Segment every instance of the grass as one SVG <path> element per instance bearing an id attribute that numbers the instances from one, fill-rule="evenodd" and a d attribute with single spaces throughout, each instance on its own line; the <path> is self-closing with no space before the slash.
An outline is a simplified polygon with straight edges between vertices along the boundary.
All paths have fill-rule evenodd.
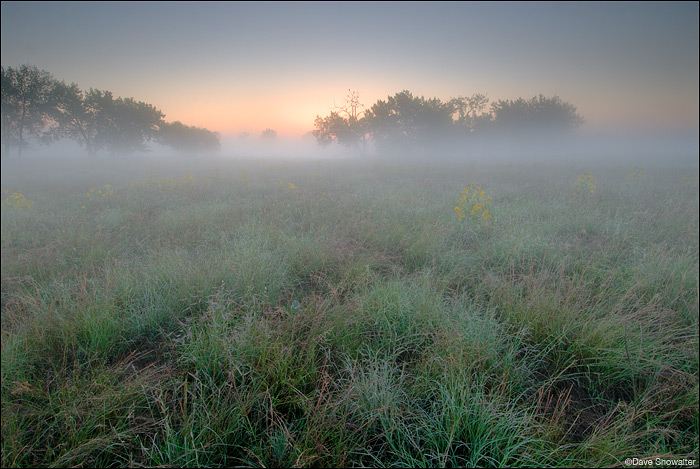
<path id="1" fill-rule="evenodd" d="M 630 168 L 582 168 L 570 166 L 454 164 L 450 166 L 351 161 L 299 162 L 225 161 L 155 162 L 130 170 L 118 161 L 53 161 L 32 162 L 3 161 L 2 249 L 2 466 L 309 466 L 313 467 L 616 466 L 631 458 L 698 459 L 698 170 L 644 168 L 642 177 L 630 178 Z M 467 184 L 479 185 L 488 197 L 491 219 L 457 218 L 454 208 Z M 580 173 L 595 176 L 595 193 L 572 190 Z"/>

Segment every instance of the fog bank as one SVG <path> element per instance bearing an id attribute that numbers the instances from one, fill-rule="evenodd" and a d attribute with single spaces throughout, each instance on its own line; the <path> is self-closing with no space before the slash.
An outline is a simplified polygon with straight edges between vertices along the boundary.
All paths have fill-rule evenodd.
<path id="1" fill-rule="evenodd" d="M 523 164 L 528 162 L 628 166 L 681 167 L 698 168 L 699 141 L 697 132 L 629 132 L 623 133 L 581 132 L 567 138 L 557 137 L 544 138 L 497 136 L 475 138 L 460 142 L 447 142 L 424 144 L 417 142 L 409 148 L 393 151 L 378 151 L 370 141 L 365 155 L 359 155 L 336 143 L 323 147 L 309 136 L 294 138 L 279 138 L 269 141 L 257 139 L 243 139 L 225 135 L 221 137 L 221 148 L 217 153 L 194 155 L 181 155 L 168 148 L 151 143 L 147 151 L 126 155 L 112 155 L 107 152 L 98 153 L 98 159 L 122 160 L 127 164 L 135 164 L 139 161 L 151 159 L 166 159 L 191 160 L 193 164 L 202 159 L 220 158 L 224 159 L 259 160 L 279 159 L 288 160 L 330 160 L 360 158 L 381 161 L 402 161 L 440 163 L 475 162 L 484 163 L 514 162 Z M 48 146 L 33 142 L 23 153 L 22 159 L 55 158 L 88 159 L 87 152 L 75 142 L 63 140 Z M 18 159 L 13 151 L 9 160 Z M 3 155 L 3 160 L 9 159 Z"/>

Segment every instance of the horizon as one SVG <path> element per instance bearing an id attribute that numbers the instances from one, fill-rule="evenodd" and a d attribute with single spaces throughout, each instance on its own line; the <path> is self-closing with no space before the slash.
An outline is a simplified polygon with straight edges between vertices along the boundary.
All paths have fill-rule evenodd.
<path id="1" fill-rule="evenodd" d="M 267 127 L 276 130 L 281 138 L 297 138 L 313 129 L 313 120 L 341 104 L 349 90 L 357 91 L 366 110 L 379 100 L 405 89 L 416 95 L 444 100 L 484 92 L 491 101 L 556 95 L 573 104 L 586 120 L 583 133 L 669 133 L 698 135 L 698 3 L 595 4 L 485 3 L 336 3 L 332 4 L 278 3 L 82 3 L 2 2 L 2 66 L 30 64 L 53 74 L 57 79 L 76 83 L 83 89 L 96 88 L 152 104 L 166 115 L 165 119 L 215 131 L 226 137 L 248 132 L 254 139 Z"/>

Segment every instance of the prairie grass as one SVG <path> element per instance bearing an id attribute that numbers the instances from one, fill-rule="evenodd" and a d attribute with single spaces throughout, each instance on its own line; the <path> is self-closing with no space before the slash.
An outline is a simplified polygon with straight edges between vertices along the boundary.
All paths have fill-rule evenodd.
<path id="1" fill-rule="evenodd" d="M 356 161 L 154 161 L 134 169 L 116 161 L 57 161 L 2 162 L 2 193 L 11 198 L 2 205 L 2 466 L 304 466 L 321 467 L 618 466 L 631 457 L 698 458 L 698 170 L 523 164 L 396 164 Z M 455 217 L 455 206 L 468 183 L 488 188 L 489 220 Z M 586 190 L 572 194 L 572 185 L 583 173 Z"/>

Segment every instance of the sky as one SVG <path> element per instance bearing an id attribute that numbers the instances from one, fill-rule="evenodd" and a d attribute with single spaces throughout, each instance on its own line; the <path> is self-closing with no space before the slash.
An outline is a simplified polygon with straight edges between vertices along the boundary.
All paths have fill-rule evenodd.
<path id="1" fill-rule="evenodd" d="M 698 132 L 699 70 L 698 2 L 571 2 L 561 3 L 539 2 L 348 2 L 232 2 L 1 2 L 1 53 L 3 67 L 29 64 L 48 71 L 61 80 L 78 83 L 82 89 L 95 88 L 154 104 L 167 118 L 233 136 L 244 131 L 256 135 L 270 127 L 283 136 L 299 136 L 313 129 L 314 117 L 327 115 L 334 106 L 341 105 L 349 90 L 357 91 L 365 107 L 405 89 L 418 96 L 448 98 L 484 93 L 492 100 L 556 96 L 575 105 L 586 121 L 584 129 L 593 131 L 618 130 Z"/>

